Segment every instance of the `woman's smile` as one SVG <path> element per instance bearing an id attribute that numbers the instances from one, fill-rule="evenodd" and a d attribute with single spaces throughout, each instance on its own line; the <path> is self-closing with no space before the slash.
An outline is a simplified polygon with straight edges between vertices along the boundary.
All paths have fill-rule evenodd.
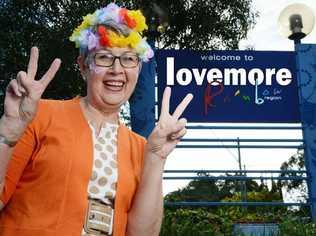
<path id="1" fill-rule="evenodd" d="M 103 81 L 104 87 L 108 90 L 112 91 L 113 92 L 121 92 L 123 90 L 125 83 L 124 81 L 112 80 L 105 80 L 107 81 Z"/>

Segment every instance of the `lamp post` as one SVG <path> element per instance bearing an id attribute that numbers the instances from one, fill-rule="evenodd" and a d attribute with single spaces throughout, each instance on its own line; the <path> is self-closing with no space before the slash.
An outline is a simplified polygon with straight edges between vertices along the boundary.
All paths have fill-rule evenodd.
<path id="1" fill-rule="evenodd" d="M 316 44 L 301 44 L 301 40 L 313 30 L 314 22 L 314 14 L 310 8 L 303 4 L 294 4 L 285 8 L 281 13 L 279 19 L 279 27 L 281 34 L 289 39 L 294 41 L 295 46 L 298 92 L 300 110 L 304 145 L 304 157 L 308 180 L 307 179 L 308 193 L 308 203 L 310 204 L 311 214 L 313 221 L 316 221 L 316 72 L 312 65 L 315 63 L 316 51 Z"/>

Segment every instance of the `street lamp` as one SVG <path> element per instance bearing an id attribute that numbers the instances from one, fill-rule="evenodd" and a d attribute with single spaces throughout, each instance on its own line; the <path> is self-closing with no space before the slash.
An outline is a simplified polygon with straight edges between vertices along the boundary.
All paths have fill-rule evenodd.
<path id="1" fill-rule="evenodd" d="M 285 37 L 291 40 L 294 40 L 295 44 L 299 44 L 301 39 L 307 35 L 313 30 L 315 19 L 314 15 L 311 9 L 307 6 L 303 4 L 297 3 L 296 4 L 292 4 L 286 7 L 281 13 L 278 20 L 279 32 Z"/>
<path id="2" fill-rule="evenodd" d="M 315 164 L 316 156 L 316 138 L 315 127 L 316 123 L 315 119 L 316 109 L 316 91 L 315 87 L 316 83 L 315 79 L 316 75 L 314 67 L 316 51 L 316 44 L 300 44 L 300 40 L 310 33 L 313 29 L 315 18 L 311 9 L 303 4 L 294 4 L 287 7 L 281 12 L 278 23 L 279 23 L 279 29 L 281 34 L 291 40 L 294 40 L 295 46 L 296 72 L 296 76 L 298 92 L 299 105 L 301 116 L 302 132 L 304 143 L 304 158 L 307 178 L 306 182 L 308 187 L 308 203 L 310 207 L 313 221 L 316 221 L 316 162 Z"/>

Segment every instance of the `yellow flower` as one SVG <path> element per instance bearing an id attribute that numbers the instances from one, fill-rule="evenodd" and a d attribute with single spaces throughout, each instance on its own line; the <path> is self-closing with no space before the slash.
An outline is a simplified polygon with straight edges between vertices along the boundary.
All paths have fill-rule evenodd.
<path id="1" fill-rule="evenodd" d="M 135 48 L 141 40 L 141 36 L 136 32 L 132 31 L 128 37 L 126 37 L 118 35 L 112 31 L 109 31 L 109 39 L 111 43 L 111 45 L 118 47 L 126 47 L 130 46 L 131 48 Z"/>
<path id="2" fill-rule="evenodd" d="M 89 14 L 85 16 L 84 15 L 82 23 L 74 30 L 77 31 L 81 31 L 88 28 L 94 24 L 95 22 L 94 23 L 95 19 L 95 14 Z"/>
<path id="3" fill-rule="evenodd" d="M 85 22 L 85 23 L 88 27 L 93 25 L 97 22 L 95 22 L 96 18 L 96 13 L 92 13 L 94 14 L 87 14 L 87 15 L 83 17 L 83 22 Z"/>
<path id="4" fill-rule="evenodd" d="M 135 48 L 141 40 L 142 39 L 140 35 L 136 32 L 134 31 L 133 30 L 127 38 L 125 38 L 129 41 L 129 45 L 133 48 Z"/>
<path id="5" fill-rule="evenodd" d="M 148 29 L 148 27 L 145 21 L 146 21 L 144 16 L 143 15 L 140 10 L 129 10 L 128 12 L 128 16 L 132 18 L 136 21 L 136 27 L 134 29 L 135 31 L 140 32 L 141 32 Z"/>

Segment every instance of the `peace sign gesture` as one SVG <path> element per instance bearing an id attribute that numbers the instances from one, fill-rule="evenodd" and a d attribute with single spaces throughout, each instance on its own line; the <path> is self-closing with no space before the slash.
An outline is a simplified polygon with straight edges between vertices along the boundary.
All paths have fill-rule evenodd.
<path id="1" fill-rule="evenodd" d="M 6 94 L 4 104 L 4 116 L 10 120 L 10 125 L 16 127 L 18 123 L 22 123 L 24 127 L 33 119 L 36 113 L 37 109 L 37 104 L 46 88 L 50 82 L 54 77 L 59 68 L 61 63 L 60 59 L 55 59 L 48 70 L 43 76 L 40 80 L 35 80 L 38 64 L 39 51 L 37 47 L 32 47 L 31 52 L 30 59 L 28 65 L 27 72 L 21 71 L 17 74 L 17 78 L 12 80 L 9 84 L 6 90 Z M 25 130 L 21 130 L 22 133 Z"/>
<path id="2" fill-rule="evenodd" d="M 163 96 L 162 103 L 161 112 L 158 123 L 148 138 L 147 146 L 147 150 L 152 153 L 164 159 L 169 155 L 181 138 L 185 135 L 186 131 L 185 126 L 188 121 L 184 118 L 179 119 L 182 114 L 194 96 L 191 94 L 187 94 L 186 96 L 178 106 L 172 115 L 169 112 L 169 108 L 171 92 L 171 88 L 166 86 Z"/>

